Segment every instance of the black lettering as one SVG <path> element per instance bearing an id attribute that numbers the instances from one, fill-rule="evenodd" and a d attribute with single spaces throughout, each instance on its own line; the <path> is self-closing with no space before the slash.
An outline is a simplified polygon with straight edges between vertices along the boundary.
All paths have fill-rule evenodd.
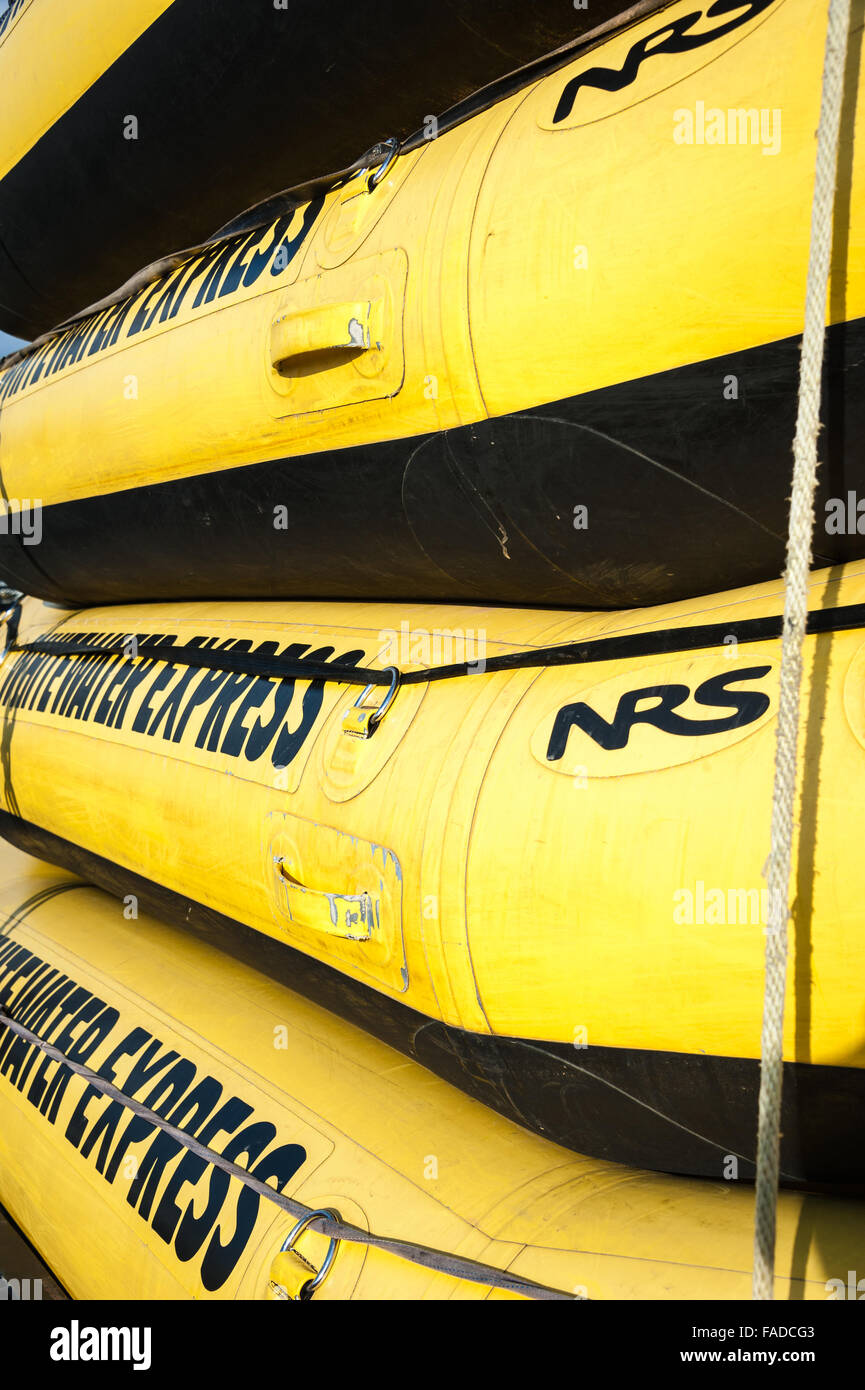
<path id="1" fill-rule="evenodd" d="M 88 1158 L 100 1137 L 102 1141 L 95 1163 L 97 1171 L 104 1175 L 105 1167 L 108 1161 L 118 1126 L 125 1110 L 120 1102 L 112 1100 L 93 1123 L 81 1147 L 82 1156 Z"/>
<path id="2" fill-rule="evenodd" d="M 102 1005 L 102 1011 L 91 1021 L 67 1052 L 70 1059 L 80 1063 L 86 1062 L 97 1048 L 111 1032 L 119 1020 L 119 1013 L 115 1008 L 104 1005 L 103 1001 L 96 1000 L 97 1005 Z"/>
<path id="3" fill-rule="evenodd" d="M 236 248 L 236 242 L 232 241 L 215 248 L 208 271 L 196 294 L 191 307 L 196 310 L 203 303 L 210 303 L 216 296 L 220 278 L 227 267 Z"/>
<path id="4" fill-rule="evenodd" d="M 644 60 L 657 54 L 676 55 L 699 48 L 730 32 L 766 10 L 773 0 L 717 0 L 704 14 L 698 11 L 680 17 L 664 27 L 641 39 L 630 49 L 621 70 L 598 66 L 577 74 L 569 80 L 563 89 L 553 117 L 553 123 L 558 123 L 570 117 L 579 89 L 590 86 L 608 92 L 620 91 L 634 81 Z M 743 12 L 708 32 L 688 33 L 701 18 L 715 18 L 743 8 Z"/>
<path id="5" fill-rule="evenodd" d="M 107 727 L 121 728 L 131 697 L 138 687 L 154 669 L 160 659 L 155 657 L 141 661 L 128 672 L 112 704 L 110 714 L 106 722 Z M 172 642 L 172 638 L 166 638 L 163 633 L 147 639 L 155 643 Z"/>
<path id="6" fill-rule="evenodd" d="M 32 993 L 28 992 L 27 1008 L 16 1008 L 16 1020 L 34 1032 L 41 1035 L 41 1027 L 50 1016 L 60 999 L 74 988 L 74 984 L 66 977 L 53 972 L 53 979 L 40 979 L 40 988 Z"/>
<path id="7" fill-rule="evenodd" d="M 191 683 L 202 675 L 200 669 L 190 666 L 184 670 L 180 680 L 170 689 L 168 694 L 154 714 L 152 721 L 146 730 L 147 736 L 154 736 L 158 730 L 161 723 L 165 720 L 165 731 L 162 737 L 166 739 L 171 738 L 175 719 L 181 708 Z M 186 645 L 203 649 L 212 648 L 216 642 L 215 638 L 193 637 Z"/>
<path id="8" fill-rule="evenodd" d="M 28 1040 L 15 1033 L 10 1028 L 9 1033 L 9 1045 L 4 1047 L 5 1054 L 0 1065 L 0 1075 L 6 1076 L 12 1085 L 16 1084 L 20 1069 L 32 1045 Z"/>
<path id="9" fill-rule="evenodd" d="M 155 694 L 169 684 L 178 669 L 173 664 L 166 664 L 158 674 L 145 693 L 132 725 L 132 732 L 143 733 L 147 731 L 148 722 L 154 715 L 150 702 Z"/>
<path id="10" fill-rule="evenodd" d="M 177 728 L 172 737 L 175 743 L 180 742 L 194 710 L 199 706 L 208 702 L 228 678 L 227 673 L 220 671 L 205 671 L 198 685 L 194 688 L 189 696 L 187 704 L 178 722 Z"/>
<path id="11" fill-rule="evenodd" d="M 77 1148 L 83 1138 L 89 1119 L 86 1113 L 88 1104 L 98 1097 L 104 1100 L 104 1093 L 92 1084 L 87 1084 L 70 1118 L 65 1131 L 65 1138 Z"/>
<path id="12" fill-rule="evenodd" d="M 191 1060 L 180 1058 L 165 1076 L 161 1076 L 142 1103 L 149 1109 L 165 1118 L 168 1110 L 186 1093 L 195 1077 L 196 1069 Z M 159 1100 L 167 1094 L 167 1098 Z"/>
<path id="13" fill-rule="evenodd" d="M 251 258 L 243 280 L 244 287 L 248 287 L 256 282 L 272 259 L 275 249 L 281 241 L 291 222 L 293 213 L 282 217 L 269 229 L 270 240 L 263 249 L 254 253 Z"/>
<path id="14" fill-rule="evenodd" d="M 219 297 L 223 297 L 235 291 L 240 283 L 244 273 L 248 268 L 249 263 L 243 259 L 250 248 L 255 242 L 257 234 L 253 232 L 246 236 L 240 244 L 239 248 L 224 277 L 219 289 Z"/>
<path id="15" fill-rule="evenodd" d="M 0 1002 L 7 1006 L 11 1003 L 13 988 L 22 980 L 26 980 L 45 963 L 42 960 L 31 953 L 22 949 L 22 953 L 19 964 L 6 980 L 0 995 Z"/>
<path id="16" fill-rule="evenodd" d="M 183 1263 L 197 1255 L 218 1217 L 229 1188 L 229 1177 L 222 1170 L 211 1166 L 207 1205 L 199 1218 L 194 1215 L 194 1203 L 191 1199 L 186 1208 L 178 1228 L 174 1246 L 177 1257 Z M 191 1182 L 195 1185 L 209 1165 L 202 1159 L 188 1152 L 178 1168 L 177 1178 L 183 1173 L 182 1182 Z"/>
<path id="17" fill-rule="evenodd" d="M 106 1168 L 104 1176 L 109 1183 L 113 1182 L 122 1161 L 128 1149 L 134 1144 L 142 1142 L 155 1130 L 156 1126 L 142 1117 L 133 1115 L 117 1144 Z"/>
<path id="18" fill-rule="evenodd" d="M 155 1037 L 139 1059 L 134 1063 L 126 1079 L 124 1090 L 132 1097 L 164 1069 L 174 1063 L 179 1057 L 177 1050 L 170 1050 L 154 1062 L 154 1057 L 163 1045 Z"/>
<path id="19" fill-rule="evenodd" d="M 547 750 L 547 759 L 555 762 L 563 756 L 571 727 L 579 728 L 607 751 L 623 749 L 629 741 L 631 729 L 637 724 L 650 724 L 662 731 L 678 736 L 695 737 L 724 732 L 753 722 L 761 716 L 769 706 L 769 696 L 763 692 L 727 690 L 730 683 L 762 678 L 771 670 L 771 666 L 758 666 L 716 676 L 702 683 L 695 693 L 694 700 L 703 705 L 734 709 L 734 714 L 714 719 L 695 720 L 675 712 L 691 693 L 687 686 L 677 684 L 649 686 L 627 693 L 620 698 L 612 724 L 608 722 L 586 703 L 578 702 L 563 707 L 556 715 Z M 649 698 L 657 701 L 651 707 L 639 710 L 638 705 Z"/>
<path id="20" fill-rule="evenodd" d="M 98 1074 L 107 1080 L 114 1082 L 116 1078 L 116 1073 L 114 1065 L 121 1057 L 134 1055 L 152 1036 L 148 1031 L 140 1027 L 136 1027 L 115 1047 L 98 1069 Z"/>
<path id="21" fill-rule="evenodd" d="M 44 995 L 57 981 L 59 977 L 59 972 L 51 966 L 43 963 L 30 979 L 25 989 L 21 991 L 15 1002 L 15 1017 L 18 1022 L 29 1027 L 27 1020 L 29 1015 Z"/>
<path id="22" fill-rule="evenodd" d="M 175 1170 L 168 1183 L 154 1215 L 152 1223 L 153 1230 L 167 1243 L 171 1241 L 181 1217 L 181 1211 L 176 1201 L 180 1190 L 187 1182 L 197 1183 L 206 1165 L 204 1161 L 188 1153 Z M 211 1077 L 204 1077 L 190 1093 L 179 1102 L 175 1110 L 165 1117 L 173 1126 L 193 1135 L 215 1108 L 222 1094 L 222 1085 Z"/>
<path id="23" fill-rule="evenodd" d="M 731 683 L 761 679 L 771 671 L 771 665 L 762 665 L 722 674 L 710 678 L 701 684 L 694 694 L 694 701 L 702 705 L 733 708 L 736 712 L 731 718 L 705 721 L 690 721 L 700 733 L 713 733 L 746 725 L 759 719 L 770 705 L 770 697 L 765 691 L 731 691 L 726 688 Z"/>
<path id="24" fill-rule="evenodd" d="M 167 1244 L 171 1243 L 181 1217 L 181 1211 L 177 1201 L 181 1188 L 188 1183 L 196 1185 L 207 1166 L 206 1161 L 188 1151 L 170 1178 L 152 1219 L 152 1230 Z M 185 1258 L 191 1258 L 194 1250 Z"/>
<path id="25" fill-rule="evenodd" d="M 227 1245 L 222 1246 L 214 1234 L 202 1263 L 202 1280 L 211 1291 L 221 1286 L 232 1272 L 253 1231 L 259 1208 L 259 1195 L 251 1189 L 244 1186 L 238 1196 L 235 1231 Z M 290 1144 L 279 1147 L 267 1154 L 251 1170 L 251 1175 L 265 1184 L 276 1178 L 275 1191 L 280 1192 L 300 1168 L 307 1158 L 306 1150 L 299 1144 Z M 237 1145 L 244 1136 L 238 1136 Z M 225 1156 L 235 1158 L 226 1151 Z"/>
<path id="26" fill-rule="evenodd" d="M 273 749 L 272 762 L 275 767 L 287 767 L 303 745 L 320 712 L 323 700 L 324 682 L 313 679 L 303 697 L 301 719 L 296 729 L 290 729 L 287 724 L 281 729 Z M 333 654 L 333 647 L 324 647 L 309 653 L 306 661 L 319 663 L 328 660 Z M 354 666 L 364 655 L 364 651 L 351 651 L 339 658 L 339 663 Z"/>
<path id="27" fill-rule="evenodd" d="M 294 695 L 295 683 L 293 678 L 281 679 L 276 686 L 274 702 L 274 713 L 265 725 L 257 718 L 254 723 L 245 744 L 245 756 L 248 761 L 254 761 L 262 755 L 276 734 L 289 708 Z M 299 660 L 308 649 L 308 644 L 292 643 L 280 655 L 287 661 Z"/>
<path id="28" fill-rule="evenodd" d="M 149 309 L 153 300 L 158 298 L 164 287 L 164 282 L 158 281 L 148 288 L 137 298 L 139 306 L 126 334 L 127 340 L 145 328 L 147 322 Z"/>
<path id="29" fill-rule="evenodd" d="M 241 1183 L 237 1196 L 234 1231 L 225 1245 L 220 1239 L 221 1225 L 216 1228 L 201 1263 L 201 1280 L 206 1289 L 213 1291 L 221 1287 L 229 1276 L 242 1252 L 254 1227 L 258 1212 L 260 1200 L 258 1193 Z M 247 1127 L 223 1149 L 223 1158 L 238 1164 L 241 1155 L 248 1155 L 250 1160 L 255 1160 L 276 1136 L 275 1127 L 268 1122 L 260 1121 Z"/>
<path id="30" fill-rule="evenodd" d="M 253 709 L 259 709 L 266 701 L 273 688 L 272 682 L 265 678 L 255 678 L 251 687 L 237 709 L 220 747 L 221 752 L 233 757 L 239 757 L 249 732 L 244 723 L 247 714 Z M 260 726 L 260 721 L 256 720 L 256 725 Z"/>
<path id="31" fill-rule="evenodd" d="M 114 697 L 117 690 L 121 688 L 132 665 L 132 658 L 124 657 L 119 660 L 119 665 L 113 670 L 102 700 L 93 717 L 96 723 L 110 725 Z"/>
<path id="32" fill-rule="evenodd" d="M 152 1142 L 139 1162 L 135 1176 L 130 1185 L 126 1201 L 134 1208 L 138 1208 L 139 1216 L 148 1221 L 155 1196 L 166 1166 L 183 1148 L 181 1142 L 161 1130 L 156 1133 Z"/>
<path id="33" fill-rule="evenodd" d="M 229 1184 L 228 1174 L 214 1167 L 211 1173 L 209 1195 L 206 1209 L 199 1218 L 194 1216 L 192 1201 L 186 1208 L 175 1238 L 175 1251 L 180 1261 L 187 1261 L 197 1254 L 214 1225 L 227 1195 Z M 231 1133 L 252 1114 L 252 1107 L 234 1096 L 225 1103 L 197 1136 L 202 1145 L 210 1147 L 214 1136 L 219 1131 Z M 195 1156 L 188 1154 L 180 1167 L 186 1166 L 187 1173 L 197 1171 L 190 1161 Z M 202 1164 L 196 1182 L 206 1166 L 203 1160 L 196 1160 Z"/>
<path id="34" fill-rule="evenodd" d="M 120 1121 L 126 1109 L 119 1101 L 112 1100 L 94 1121 L 81 1146 L 81 1155 L 87 1158 L 101 1137 L 102 1141 L 96 1160 L 96 1170 L 103 1174 Z M 98 1069 L 98 1074 L 107 1080 L 114 1081 L 116 1077 L 114 1064 L 122 1057 L 136 1053 L 152 1036 L 147 1030 L 137 1027 L 116 1046 Z M 90 1098 L 87 1093 L 94 1088 L 88 1087 L 70 1124 L 66 1135 L 77 1147 L 80 1137 L 77 1127 L 69 1134 L 79 1110 L 82 1115 Z"/>
<path id="35" fill-rule="evenodd" d="M 65 1063 L 60 1063 L 48 1082 L 42 1099 L 38 1107 L 40 1113 L 52 1124 L 56 1122 L 58 1111 L 73 1073 Z M 38 1079 L 42 1071 L 42 1067 L 34 1080 Z M 48 1057 L 43 1061 L 51 1062 Z"/>
<path id="36" fill-rule="evenodd" d="M 316 196 L 304 209 L 300 228 L 293 238 L 285 237 L 274 254 L 270 272 L 273 277 L 282 273 L 293 259 L 296 253 L 305 240 L 316 220 L 324 204 L 325 195 L 323 193 Z M 244 283 L 250 283 L 247 279 Z"/>

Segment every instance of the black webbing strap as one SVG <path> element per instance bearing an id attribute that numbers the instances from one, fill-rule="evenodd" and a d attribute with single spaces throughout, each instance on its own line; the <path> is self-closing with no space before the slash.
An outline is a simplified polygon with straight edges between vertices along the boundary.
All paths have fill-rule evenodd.
<path id="1" fill-rule="evenodd" d="M 731 640 L 745 644 L 781 638 L 783 619 L 779 614 L 767 617 L 622 634 L 559 645 L 518 651 L 486 658 L 397 674 L 400 686 L 525 669 L 588 664 L 709 649 L 729 644 Z M 388 686 L 394 683 L 394 667 L 382 669 L 275 656 L 143 640 L 131 651 L 121 642 L 98 646 L 85 642 L 50 638 L 11 645 L 10 651 L 51 655 L 86 656 L 96 659 L 135 657 L 273 679 L 302 679 L 365 686 Z M 807 632 L 812 635 L 865 627 L 865 604 L 853 604 L 809 612 Z"/>

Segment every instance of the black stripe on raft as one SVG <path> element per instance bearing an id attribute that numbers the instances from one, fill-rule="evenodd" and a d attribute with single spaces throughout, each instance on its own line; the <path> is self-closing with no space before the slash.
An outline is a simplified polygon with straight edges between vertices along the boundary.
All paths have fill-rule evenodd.
<path id="1" fill-rule="evenodd" d="M 451 601 L 607 609 L 669 602 L 774 579 L 783 571 L 799 362 L 799 338 L 791 338 L 448 431 L 254 464 L 43 508 L 41 543 L 29 546 L 19 534 L 0 534 L 0 576 L 27 593 L 72 605 L 187 599 L 321 599 Z M 835 535 L 827 503 L 865 497 L 865 318 L 829 328 L 823 392 L 814 565 L 824 566 L 865 557 L 865 537 L 854 524 Z M 724 399 L 725 381 L 735 375 L 739 398 Z M 587 507 L 586 528 L 575 528 L 575 508 Z M 275 527 L 276 509 L 287 509 L 287 530 Z"/>
<path id="2" fill-rule="evenodd" d="M 626 633 L 588 641 L 520 651 L 486 659 L 401 673 L 393 667 L 380 669 L 344 664 L 259 656 L 246 652 L 233 654 L 231 650 L 205 651 L 199 646 L 179 645 L 168 641 L 137 640 L 133 656 L 199 668 L 233 672 L 275 679 L 309 679 L 356 685 L 391 685 L 395 680 L 400 685 L 423 684 L 446 679 L 493 674 L 520 669 L 578 665 L 724 647 L 733 637 L 740 645 L 777 639 L 782 635 L 783 619 L 780 615 L 721 623 L 666 628 L 643 633 Z M 49 638 L 10 646 L 13 652 L 88 657 L 100 660 L 130 656 L 130 650 L 118 641 L 105 644 Z M 808 613 L 806 632 L 812 635 L 865 628 L 865 604 L 852 604 Z"/>
<path id="3" fill-rule="evenodd" d="M 266 974 L 372 1034 L 508 1118 L 580 1153 L 643 1168 L 711 1177 L 753 1178 L 760 1063 L 755 1059 L 602 1047 L 576 1049 L 568 1044 L 470 1033 L 443 1025 L 285 945 L 25 821 L 0 810 L 0 834 L 20 849 L 70 870 L 121 899 L 134 893 L 140 907 Z M 865 1160 L 859 1119 L 865 1098 L 865 1069 L 786 1062 L 784 1069 L 781 1166 L 785 1183 L 865 1185 Z"/>
<path id="4" fill-rule="evenodd" d="M 425 7 L 398 0 L 376 0 L 375 7 L 352 0 L 328 0 L 278 7 L 268 0 L 238 5 L 237 0 L 176 0 L 43 136 L 0 184 L 0 327 L 29 340 L 106 292 L 165 251 L 198 243 L 243 209 L 287 187 L 345 166 L 387 135 L 407 136 L 430 115 L 467 98 L 486 83 L 595 27 L 628 7 L 619 0 L 596 0 L 583 12 L 558 0 L 438 0 L 434 17 L 435 43 L 430 42 L 431 17 Z M 130 114 L 137 119 L 136 139 L 124 138 L 124 123 Z"/>

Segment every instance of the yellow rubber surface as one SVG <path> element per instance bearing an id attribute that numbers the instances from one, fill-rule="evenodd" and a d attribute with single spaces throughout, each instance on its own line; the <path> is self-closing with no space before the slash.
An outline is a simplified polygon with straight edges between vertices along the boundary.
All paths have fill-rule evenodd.
<path id="1" fill-rule="evenodd" d="M 121 903 L 4 846 L 0 850 L 0 1006 L 39 1035 L 179 1126 L 310 1207 L 329 1206 L 360 1228 L 454 1252 L 590 1298 L 748 1298 L 753 1194 L 727 1184 L 647 1174 L 577 1157 L 504 1121 L 385 1046 L 216 951 L 143 915 L 133 921 Z M 293 1224 L 292 1218 L 154 1130 L 43 1055 L 0 1034 L 0 1199 L 75 1299 L 265 1298 L 278 1249 Z M 865 1239 L 863 1204 L 786 1192 L 779 1197 L 776 1298 L 826 1298 L 829 1278 L 845 1279 Z M 491 1291 L 354 1244 L 343 1244 L 317 1299 L 485 1298 Z M 300 1239 L 301 1252 L 317 1268 L 327 1243 L 313 1232 Z"/>

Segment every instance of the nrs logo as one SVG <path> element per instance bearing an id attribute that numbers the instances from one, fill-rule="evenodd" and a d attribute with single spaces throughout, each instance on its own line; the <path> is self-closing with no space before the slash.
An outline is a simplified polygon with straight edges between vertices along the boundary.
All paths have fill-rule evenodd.
<path id="1" fill-rule="evenodd" d="M 582 698 L 561 706 L 539 725 L 532 740 L 532 751 L 537 760 L 572 777 L 582 770 L 587 777 L 619 776 L 691 762 L 745 738 L 770 717 L 774 689 L 768 678 L 777 664 L 771 660 L 714 673 L 699 679 L 710 660 L 716 665 L 717 658 L 695 658 L 668 666 L 660 679 L 635 684 L 633 675 L 622 674 L 585 692 Z"/>
<path id="2" fill-rule="evenodd" d="M 702 11 L 689 2 L 665 11 L 663 24 L 650 19 L 635 42 L 632 27 L 608 40 L 601 51 L 607 61 L 600 65 L 591 54 L 562 87 L 551 119 L 541 119 L 541 126 L 557 131 L 600 119 L 666 89 L 706 65 L 739 41 L 741 27 L 759 18 L 776 0 L 716 0 Z"/>

